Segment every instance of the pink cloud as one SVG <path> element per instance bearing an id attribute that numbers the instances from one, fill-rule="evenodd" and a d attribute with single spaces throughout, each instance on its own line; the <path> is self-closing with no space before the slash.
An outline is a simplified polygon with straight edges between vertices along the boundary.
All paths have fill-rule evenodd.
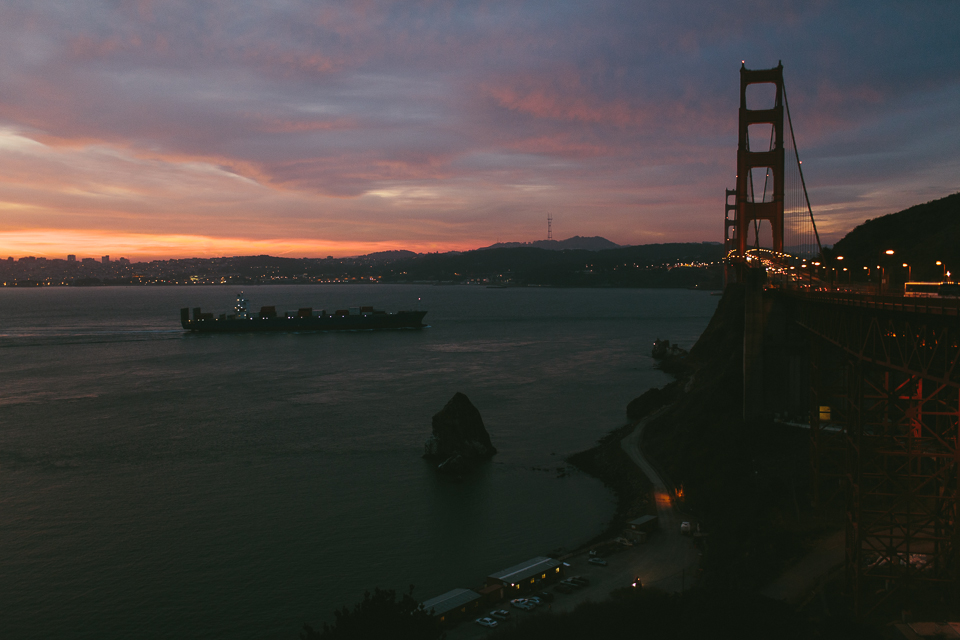
<path id="1" fill-rule="evenodd" d="M 575 73 L 567 72 L 551 81 L 532 76 L 516 79 L 512 84 L 486 85 L 482 90 L 492 97 L 501 107 L 539 118 L 608 125 L 622 127 L 641 126 L 648 122 L 643 112 L 623 99 L 603 101 L 594 93 L 586 90 Z"/>

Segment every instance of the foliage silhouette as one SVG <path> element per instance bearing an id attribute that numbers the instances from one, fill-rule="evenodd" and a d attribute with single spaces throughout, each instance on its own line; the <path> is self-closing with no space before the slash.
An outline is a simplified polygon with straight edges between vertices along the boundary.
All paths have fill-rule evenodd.
<path id="1" fill-rule="evenodd" d="M 446 636 L 439 628 L 435 619 L 412 595 L 413 588 L 411 584 L 410 591 L 397 600 L 395 591 L 376 588 L 373 593 L 365 592 L 363 599 L 350 610 L 347 606 L 334 611 L 335 621 L 332 625 L 325 623 L 322 630 L 317 632 L 309 625 L 305 624 L 299 635 L 301 640 L 360 640 L 390 638 L 396 640 L 441 640 Z"/>

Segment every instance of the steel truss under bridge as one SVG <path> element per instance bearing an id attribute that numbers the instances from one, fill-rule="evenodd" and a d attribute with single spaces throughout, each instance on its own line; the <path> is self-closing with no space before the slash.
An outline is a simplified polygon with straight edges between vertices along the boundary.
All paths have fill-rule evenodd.
<path id="1" fill-rule="evenodd" d="M 960 529 L 958 525 L 960 410 L 960 300 L 950 300 L 807 293 L 798 295 L 798 323 L 817 338 L 811 350 L 811 421 L 815 499 L 829 499 L 830 494 L 843 493 L 846 503 L 846 578 L 859 616 L 867 614 L 889 601 L 907 602 L 922 595 L 925 584 L 952 598 L 953 605 L 960 603 Z"/>

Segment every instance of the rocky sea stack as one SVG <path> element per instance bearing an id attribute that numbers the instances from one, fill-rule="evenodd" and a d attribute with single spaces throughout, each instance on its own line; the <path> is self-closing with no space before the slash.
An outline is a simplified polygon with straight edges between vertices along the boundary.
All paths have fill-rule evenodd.
<path id="1" fill-rule="evenodd" d="M 497 451 L 493 445 L 483 423 L 480 413 L 464 394 L 457 392 L 439 413 L 432 417 L 432 434 L 425 443 L 424 458 L 439 461 L 438 470 L 459 472 L 471 462 L 492 457 Z"/>

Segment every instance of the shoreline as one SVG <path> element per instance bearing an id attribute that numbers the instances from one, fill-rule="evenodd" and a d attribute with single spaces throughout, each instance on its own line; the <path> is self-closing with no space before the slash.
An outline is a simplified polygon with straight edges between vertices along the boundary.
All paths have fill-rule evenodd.
<path id="1" fill-rule="evenodd" d="M 574 549 L 567 555 L 572 555 L 601 542 L 618 536 L 630 520 L 646 515 L 657 515 L 653 483 L 623 449 L 621 442 L 635 430 L 642 421 L 677 402 L 684 391 L 684 387 L 692 374 L 692 368 L 683 362 L 682 356 L 661 360 L 660 368 L 674 377 L 673 381 L 661 387 L 652 387 L 629 403 L 626 408 L 628 423 L 613 429 L 600 439 L 594 447 L 573 454 L 565 458 L 567 462 L 588 475 L 599 480 L 615 494 L 616 508 L 610 521 L 602 531 Z"/>

